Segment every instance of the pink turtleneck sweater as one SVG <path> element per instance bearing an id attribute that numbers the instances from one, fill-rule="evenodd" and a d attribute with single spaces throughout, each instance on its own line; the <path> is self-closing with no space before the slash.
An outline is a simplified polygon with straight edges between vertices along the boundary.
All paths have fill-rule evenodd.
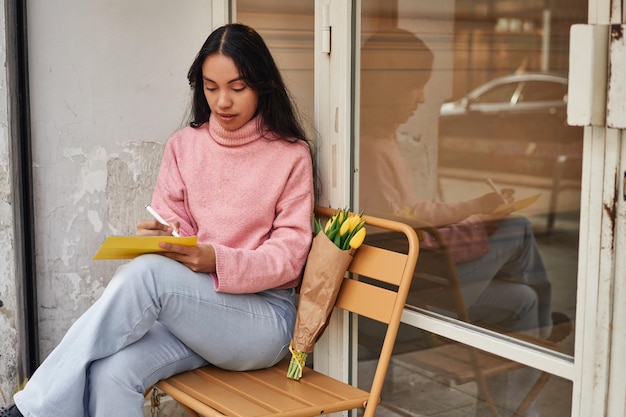
<path id="1" fill-rule="evenodd" d="M 210 244 L 216 249 L 216 273 L 211 274 L 217 291 L 232 293 L 253 293 L 274 288 L 291 288 L 297 285 L 309 250 L 312 237 L 313 188 L 312 163 L 309 148 L 302 140 L 294 143 L 262 137 L 265 128 L 259 116 L 235 131 L 226 131 L 214 118 L 199 128 L 186 127 L 172 135 L 166 144 L 152 200 L 153 207 L 168 221 L 180 221 L 180 236 L 198 236 L 199 243 Z"/>

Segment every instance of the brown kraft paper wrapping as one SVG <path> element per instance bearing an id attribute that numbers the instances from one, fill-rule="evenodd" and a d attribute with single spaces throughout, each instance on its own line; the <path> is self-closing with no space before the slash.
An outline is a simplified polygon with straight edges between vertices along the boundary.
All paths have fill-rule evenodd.
<path id="1" fill-rule="evenodd" d="M 293 348 L 308 353 L 312 352 L 315 344 L 326 328 L 342 282 L 348 267 L 353 258 L 351 249 L 347 250 L 341 250 L 328 238 L 324 232 L 319 232 L 313 241 L 305 268 L 302 282 L 292 344 Z"/>

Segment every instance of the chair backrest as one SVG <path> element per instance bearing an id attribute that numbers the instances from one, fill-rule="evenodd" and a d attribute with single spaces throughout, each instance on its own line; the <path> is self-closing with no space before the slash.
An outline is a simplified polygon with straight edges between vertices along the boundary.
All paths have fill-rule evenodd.
<path id="1" fill-rule="evenodd" d="M 371 229 L 380 228 L 388 232 L 396 232 L 402 234 L 406 243 L 405 254 L 367 244 L 362 245 L 356 252 L 348 270 L 351 274 L 344 279 L 336 301 L 336 307 L 379 321 L 387 325 L 386 331 L 370 391 L 368 404 L 377 403 L 380 397 L 384 380 L 398 331 L 402 314 L 410 288 L 419 252 L 419 241 L 413 228 L 403 223 L 364 215 L 363 217 L 369 234 Z M 317 206 L 314 211 L 318 217 L 330 217 L 337 211 Z M 365 408 L 365 417 L 374 416 L 375 406 Z"/>
<path id="2" fill-rule="evenodd" d="M 407 223 L 415 229 L 420 238 L 425 234 L 430 234 L 432 245 L 425 245 L 421 242 L 419 246 L 419 262 L 416 266 L 407 301 L 408 305 L 423 308 L 427 310 L 434 311 L 468 322 L 470 321 L 460 289 L 460 285 L 455 264 L 452 258 L 447 244 L 442 237 L 437 228 L 426 222 L 416 219 L 412 219 Z M 398 232 L 385 232 L 367 239 L 367 243 L 402 253 L 407 253 L 406 239 Z"/>

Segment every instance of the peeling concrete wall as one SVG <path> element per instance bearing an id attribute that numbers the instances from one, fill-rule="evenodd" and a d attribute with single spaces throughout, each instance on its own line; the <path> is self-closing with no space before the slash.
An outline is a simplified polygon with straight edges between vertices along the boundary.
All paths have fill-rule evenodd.
<path id="1" fill-rule="evenodd" d="M 13 212 L 11 192 L 12 185 L 11 178 L 11 165 L 9 149 L 8 114 L 8 100 L 6 71 L 0 71 L 0 249 L 0 389 L 0 407 L 11 401 L 11 395 L 15 388 L 17 383 L 18 353 L 16 348 L 18 319 L 16 313 L 15 260 L 14 253 Z M 6 62 L 4 2 L 0 2 L 0 62 Z"/>
<path id="2" fill-rule="evenodd" d="M 211 30 L 211 2 L 207 0 L 189 0 L 173 2 L 169 0 L 95 0 L 87 2 L 81 0 L 31 1 L 28 8 L 31 108 L 37 269 L 41 354 L 44 359 L 56 345 L 75 319 L 99 297 L 120 262 L 91 260 L 106 234 L 131 234 L 138 220 L 148 218 L 143 206 L 149 202 L 163 147 L 168 136 L 184 124 L 189 102 L 189 90 L 186 78 L 188 68 L 202 43 Z"/>

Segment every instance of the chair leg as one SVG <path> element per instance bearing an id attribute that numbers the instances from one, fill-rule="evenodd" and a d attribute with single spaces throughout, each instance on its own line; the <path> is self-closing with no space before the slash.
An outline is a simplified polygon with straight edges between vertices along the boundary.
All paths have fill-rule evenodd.
<path id="1" fill-rule="evenodd" d="M 514 417 L 523 417 L 535 400 L 538 395 L 547 383 L 551 376 L 550 373 L 542 372 L 539 378 L 524 397 L 513 414 Z M 501 417 L 500 413 L 495 406 L 487 385 L 486 380 L 482 374 L 476 374 L 476 381 L 479 392 L 479 398 L 487 403 L 489 410 L 494 417 Z"/>
<path id="2" fill-rule="evenodd" d="M 478 398 L 486 403 L 488 408 L 490 412 L 493 417 L 501 417 L 500 413 L 496 407 L 488 387 L 486 379 L 480 368 L 478 360 L 476 351 L 472 348 L 468 346 L 468 352 L 472 365 L 474 372 L 475 378 L 475 382 L 477 386 Z"/>
<path id="3" fill-rule="evenodd" d="M 486 403 L 490 413 L 494 417 L 501 417 L 501 415 L 494 403 L 493 398 L 490 393 L 487 384 L 485 377 L 482 373 L 478 372 L 475 379 L 478 391 L 478 398 Z"/>
<path id="4" fill-rule="evenodd" d="M 521 416 L 523 417 L 526 412 L 548 381 L 551 375 L 543 371 L 542 373 L 536 382 L 531 388 L 518 407 L 515 411 L 513 415 L 516 416 Z"/>

